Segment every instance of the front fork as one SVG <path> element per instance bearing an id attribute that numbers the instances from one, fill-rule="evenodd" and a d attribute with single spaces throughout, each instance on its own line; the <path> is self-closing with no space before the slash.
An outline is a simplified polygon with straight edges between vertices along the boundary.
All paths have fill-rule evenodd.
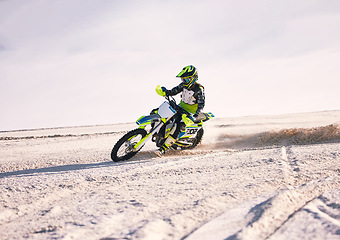
<path id="1" fill-rule="evenodd" d="M 164 124 L 165 123 L 161 122 L 154 128 L 143 138 L 134 146 L 134 150 L 137 151 L 139 151 L 145 144 L 153 135 L 155 133 L 159 131 L 160 129 Z"/>

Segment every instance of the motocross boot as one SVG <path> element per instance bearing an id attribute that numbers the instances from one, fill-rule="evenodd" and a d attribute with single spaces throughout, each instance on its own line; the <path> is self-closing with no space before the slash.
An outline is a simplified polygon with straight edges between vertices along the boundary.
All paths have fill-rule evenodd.
<path id="1" fill-rule="evenodd" d="M 159 157 L 160 157 L 165 153 L 166 153 L 176 140 L 170 135 L 169 136 L 164 143 L 159 149 L 155 151 L 155 154 Z"/>

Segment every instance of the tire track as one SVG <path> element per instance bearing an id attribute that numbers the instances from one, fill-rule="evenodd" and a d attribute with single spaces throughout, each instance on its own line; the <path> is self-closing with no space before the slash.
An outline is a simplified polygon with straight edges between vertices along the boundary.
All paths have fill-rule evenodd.
<path id="1" fill-rule="evenodd" d="M 269 240 L 283 240 L 306 239 L 306 235 L 312 233 L 309 238 L 328 240 L 337 239 L 340 231 L 340 187 L 327 192 L 309 202 L 300 209 L 292 214 L 287 221 L 283 223 L 284 224 L 267 239 Z"/>
<path id="2" fill-rule="evenodd" d="M 209 232 L 215 232 L 215 237 L 211 236 L 211 240 L 217 239 L 236 240 L 234 239 L 245 240 L 261 240 L 266 239 L 271 240 L 276 238 L 271 238 L 291 217 L 310 202 L 317 198 L 323 193 L 340 187 L 340 177 L 331 177 L 316 181 L 308 182 L 298 187 L 285 189 L 278 192 L 273 196 L 266 199 L 264 201 L 254 200 L 229 211 L 208 223 L 189 236 L 186 240 L 203 240 L 205 235 L 206 237 Z M 214 229 L 215 224 L 216 225 L 222 226 L 221 220 L 224 224 L 222 229 Z M 235 217 L 235 213 L 242 214 Z"/>

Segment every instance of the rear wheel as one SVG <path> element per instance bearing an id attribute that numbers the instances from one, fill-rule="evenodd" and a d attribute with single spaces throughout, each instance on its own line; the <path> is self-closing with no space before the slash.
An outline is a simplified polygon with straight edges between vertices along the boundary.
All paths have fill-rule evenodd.
<path id="1" fill-rule="evenodd" d="M 127 160 L 131 158 L 139 152 L 133 147 L 140 141 L 140 140 L 146 136 L 147 132 L 143 129 L 135 129 L 125 134 L 115 145 L 112 150 L 111 155 L 111 159 L 116 162 L 121 161 Z"/>
<path id="2" fill-rule="evenodd" d="M 192 149 L 196 147 L 202 140 L 202 139 L 204 132 L 203 128 L 202 128 L 198 131 L 195 142 L 189 147 L 188 148 L 188 149 Z"/>
<path id="3" fill-rule="evenodd" d="M 202 140 L 202 139 L 204 132 L 203 128 L 201 128 L 197 133 L 197 135 L 195 139 L 191 139 L 189 140 L 193 140 L 192 144 L 191 144 L 187 146 L 181 146 L 182 151 L 183 150 L 192 149 L 196 147 Z"/>

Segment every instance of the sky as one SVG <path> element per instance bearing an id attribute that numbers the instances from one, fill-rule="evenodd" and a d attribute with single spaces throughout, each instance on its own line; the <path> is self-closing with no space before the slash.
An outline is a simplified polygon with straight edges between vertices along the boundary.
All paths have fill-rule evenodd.
<path id="1" fill-rule="evenodd" d="M 176 76 L 184 66 L 193 65 L 198 69 L 199 81 L 205 88 L 206 101 L 205 112 L 211 112 L 218 118 L 257 115 L 270 115 L 340 109 L 340 0 L 237 0 L 141 0 L 0 0 L 0 131 L 55 127 L 94 125 L 133 122 L 161 104 L 165 100 L 156 94 L 155 87 L 160 85 L 170 89 L 181 82 Z"/>

